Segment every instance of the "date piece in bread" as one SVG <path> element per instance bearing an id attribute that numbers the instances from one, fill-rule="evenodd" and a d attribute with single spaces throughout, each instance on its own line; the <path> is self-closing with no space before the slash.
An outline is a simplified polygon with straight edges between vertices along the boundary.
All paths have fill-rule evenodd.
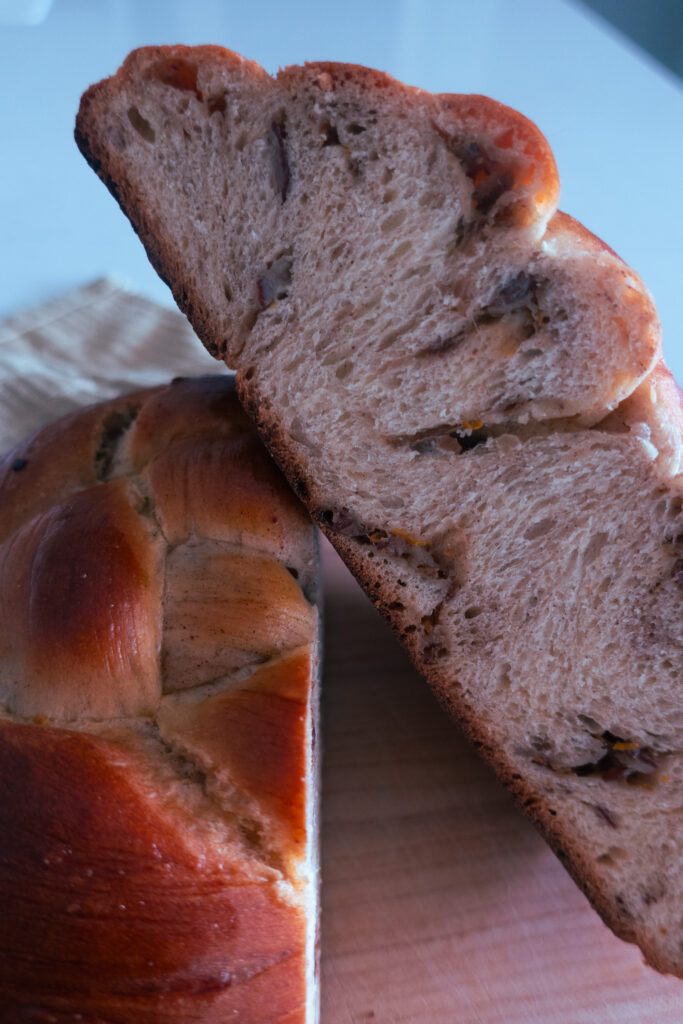
<path id="1" fill-rule="evenodd" d="M 660 331 L 653 302 L 638 276 L 586 229 L 556 209 L 559 179 L 543 135 L 522 116 L 484 97 L 429 95 L 365 68 L 321 63 L 283 70 L 274 80 L 256 65 L 215 47 L 134 51 L 115 76 L 84 94 L 75 133 L 82 152 L 115 195 L 207 348 L 236 369 L 239 395 L 300 496 L 404 641 L 421 672 L 520 801 L 616 934 L 640 945 L 652 966 L 683 975 L 681 868 L 683 711 L 681 707 L 683 550 L 681 416 L 677 391 L 660 359 Z"/>
<path id="2" fill-rule="evenodd" d="M 317 823 L 314 743 L 317 663 L 316 561 L 312 526 L 261 446 L 237 400 L 232 377 L 216 376 L 175 382 L 70 414 L 19 446 L 0 462 L 0 1002 L 2 1021 L 89 1019 L 146 1024 L 293 1021 L 310 1024 L 316 1019 Z"/>

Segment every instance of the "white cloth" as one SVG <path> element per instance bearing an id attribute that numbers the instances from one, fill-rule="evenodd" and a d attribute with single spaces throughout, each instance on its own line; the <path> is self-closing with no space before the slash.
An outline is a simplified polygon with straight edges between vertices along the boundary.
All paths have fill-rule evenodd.
<path id="1" fill-rule="evenodd" d="M 50 303 L 15 315 L 0 324 L 0 453 L 5 452 L 34 431 L 73 409 L 140 388 L 164 383 L 177 376 L 226 371 L 206 353 L 184 317 L 120 287 L 105 278 L 66 293 Z"/>

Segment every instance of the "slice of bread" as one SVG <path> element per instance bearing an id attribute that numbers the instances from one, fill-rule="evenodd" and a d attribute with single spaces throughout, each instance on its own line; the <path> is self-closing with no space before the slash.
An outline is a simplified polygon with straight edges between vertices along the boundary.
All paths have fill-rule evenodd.
<path id="1" fill-rule="evenodd" d="M 317 774 L 314 736 L 317 714 L 316 554 L 312 526 L 258 441 L 227 375 L 184 380 L 78 411 L 43 429 L 0 461 L 0 918 L 0 1003 L 3 1021 L 82 1019 L 159 1024 L 170 1022 L 283 1021 L 311 1024 L 317 1019 Z"/>
<path id="2" fill-rule="evenodd" d="M 659 325 L 651 297 L 636 275 L 606 246 L 568 216 L 555 212 L 559 186 L 552 156 L 539 131 L 522 116 L 483 97 L 431 96 L 365 68 L 319 63 L 284 70 L 273 80 L 261 68 L 219 48 L 174 48 L 133 52 L 115 77 L 91 88 L 83 97 L 75 134 L 81 149 L 119 201 L 206 347 L 238 370 L 239 393 L 297 492 L 397 631 L 436 692 L 513 791 L 617 935 L 639 943 L 651 965 L 683 975 L 680 800 L 683 717 L 680 698 L 683 512 L 681 413 L 675 386 L 660 361 Z"/>

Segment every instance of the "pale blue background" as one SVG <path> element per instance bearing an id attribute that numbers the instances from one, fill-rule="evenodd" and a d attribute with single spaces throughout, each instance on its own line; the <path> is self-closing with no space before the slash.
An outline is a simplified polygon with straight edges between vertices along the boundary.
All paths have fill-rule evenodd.
<path id="1" fill-rule="evenodd" d="M 220 43 L 257 60 L 268 69 L 309 59 L 332 59 L 378 66 L 404 81 L 435 91 L 484 92 L 522 111 L 539 125 L 554 149 L 562 182 L 561 206 L 602 237 L 640 273 L 656 297 L 664 328 L 665 353 L 679 380 L 683 380 L 683 313 L 681 265 L 683 230 L 683 94 L 676 78 L 582 7 L 560 0 L 347 0 L 337 3 L 260 0 L 253 4 L 203 0 L 56 0 L 43 23 L 32 27 L 0 27 L 0 139 L 0 317 L 103 274 L 113 274 L 151 296 L 169 303 L 170 295 L 148 265 L 141 246 L 110 196 L 83 161 L 71 137 L 80 92 L 90 83 L 114 71 L 131 48 L 148 43 Z"/>

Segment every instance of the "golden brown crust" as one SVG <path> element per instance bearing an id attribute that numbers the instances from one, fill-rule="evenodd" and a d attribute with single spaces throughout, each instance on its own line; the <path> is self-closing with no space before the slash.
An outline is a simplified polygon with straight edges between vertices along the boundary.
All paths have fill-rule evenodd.
<path id="1" fill-rule="evenodd" d="M 310 641 L 315 629 L 315 614 L 292 575 L 282 563 L 258 554 L 222 550 L 222 545 L 209 542 L 199 543 L 192 541 L 169 552 L 166 565 L 162 661 L 165 693 L 202 685 L 245 666 L 256 664 Z"/>
<path id="2" fill-rule="evenodd" d="M 295 577 L 314 577 L 314 551 L 311 524 L 256 442 L 228 376 L 183 381 L 76 414 L 37 435 L 25 448 L 34 472 L 11 469 L 4 511 L 7 535 L 0 545 L 0 999 L 3 1021 L 24 1021 L 26 1014 L 150 1024 L 305 1021 L 314 903 L 310 894 L 311 761 L 316 615 Z M 59 480 L 60 446 L 65 442 L 66 481 Z"/>
<path id="3" fill-rule="evenodd" d="M 160 720 L 164 736 L 172 735 L 196 756 L 201 756 L 205 769 L 219 780 L 224 773 L 235 784 L 250 794 L 287 834 L 287 845 L 300 849 L 305 841 L 305 794 L 300 782 L 306 771 L 306 713 L 312 669 L 310 652 L 304 647 L 293 654 L 259 669 L 242 684 L 213 696 L 192 707 L 178 703 L 164 708 Z"/>
<path id="4" fill-rule="evenodd" d="M 24 716 L 47 714 L 64 721 L 150 713 L 159 698 L 157 657 L 161 611 L 160 548 L 147 521 L 132 508 L 128 486 L 122 479 L 80 492 L 21 527 L 0 546 L 0 701 L 10 712 Z"/>
<path id="5" fill-rule="evenodd" d="M 171 382 L 169 387 L 158 389 L 146 399 L 137 416 L 128 452 L 131 468 L 138 472 L 176 441 L 204 441 L 221 437 L 240 437 L 251 434 L 250 423 L 243 413 L 236 398 L 232 377 L 215 375 L 193 379 L 181 379 Z"/>
<path id="6" fill-rule="evenodd" d="M 102 465 L 97 453 L 106 446 L 108 435 L 119 430 L 132 421 L 143 402 L 156 392 L 150 389 L 77 411 L 38 431 L 0 459 L 0 540 L 7 536 L 20 524 L 52 506 L 75 491 L 94 486 L 99 482 Z"/>
<path id="7" fill-rule="evenodd" d="M 251 1024 L 275 1021 L 298 1007 L 305 987 L 301 913 L 278 899 L 273 888 L 241 876 L 238 864 L 225 865 L 220 847 L 201 835 L 181 829 L 171 806 L 155 805 L 148 797 L 156 782 L 144 759 L 93 736 L 0 721 L 0 898 L 3 908 L 0 957 L 0 999 L 4 1020 L 25 1020 L 28 1010 L 150 1024 L 194 1021 L 222 1023 L 236 1013 Z"/>
<path id="8" fill-rule="evenodd" d="M 122 79 L 134 78 L 141 68 L 146 77 L 156 79 L 182 90 L 194 91 L 197 87 L 197 78 L 202 64 L 215 62 L 224 66 L 231 73 L 268 81 L 269 76 L 256 62 L 245 59 L 238 54 L 223 47 L 209 44 L 190 47 L 180 44 L 170 46 L 156 46 L 142 47 L 131 52 L 126 58 L 120 70 Z"/>
<path id="9" fill-rule="evenodd" d="M 146 468 L 145 476 L 153 493 L 159 522 L 168 541 L 173 544 L 184 542 L 193 532 L 218 540 L 243 543 L 282 558 L 293 537 L 297 537 L 308 527 L 302 522 L 301 511 L 285 481 L 273 473 L 271 460 L 254 436 L 183 440 L 155 457 Z"/>
<path id="10" fill-rule="evenodd" d="M 491 153 L 499 158 L 513 173 L 513 187 L 522 197 L 517 219 L 527 223 L 538 219 L 541 225 L 556 208 L 559 195 L 559 179 L 553 154 L 547 141 L 535 124 L 517 111 L 487 97 L 479 95 L 442 94 L 439 98 L 447 118 L 452 120 L 460 133 L 470 131 L 475 138 L 484 137 Z"/>

